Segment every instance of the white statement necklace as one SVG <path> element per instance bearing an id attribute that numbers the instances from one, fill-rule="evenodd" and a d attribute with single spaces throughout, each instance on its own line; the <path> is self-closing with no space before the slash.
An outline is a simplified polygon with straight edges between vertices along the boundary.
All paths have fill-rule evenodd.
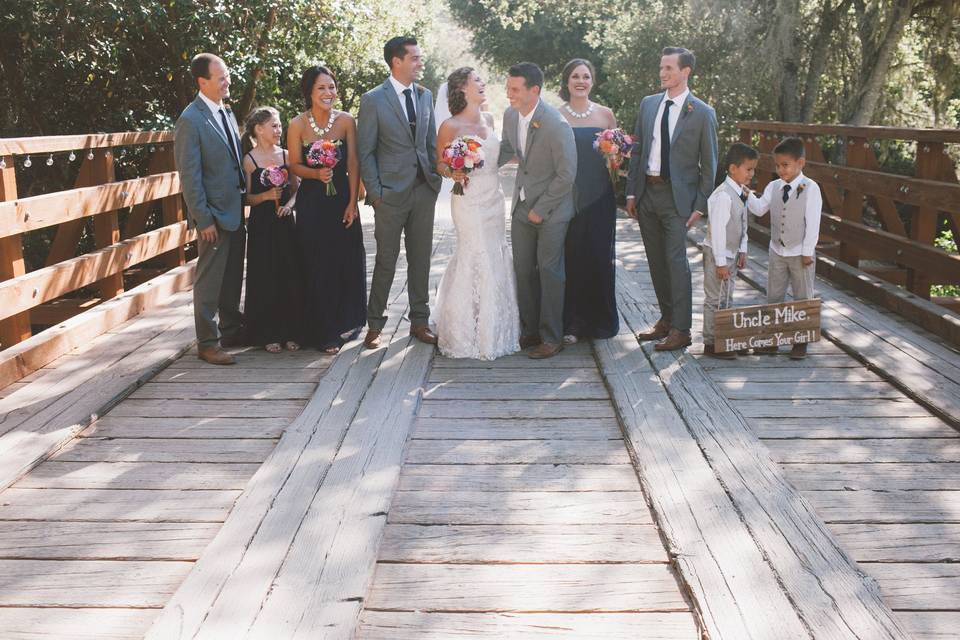
<path id="1" fill-rule="evenodd" d="M 331 112 L 327 124 L 324 128 L 320 128 L 317 124 L 313 116 L 312 112 L 308 112 L 308 121 L 311 127 L 317 136 L 321 138 L 331 130 L 338 114 L 331 110 Z"/>
<path id="2" fill-rule="evenodd" d="M 593 113 L 595 105 L 591 102 L 588 102 L 588 107 L 586 111 L 581 113 L 575 111 L 570 107 L 569 103 L 564 104 L 565 110 L 573 117 L 579 119 L 586 119 Z"/>

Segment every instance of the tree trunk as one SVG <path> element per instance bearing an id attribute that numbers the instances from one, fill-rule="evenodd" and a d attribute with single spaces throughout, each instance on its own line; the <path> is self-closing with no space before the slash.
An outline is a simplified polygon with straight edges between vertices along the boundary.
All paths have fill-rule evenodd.
<path id="1" fill-rule="evenodd" d="M 236 116 L 239 122 L 243 122 L 252 108 L 256 97 L 257 84 L 264 72 L 262 68 L 257 67 L 252 70 L 250 79 L 241 98 L 235 105 Z M 269 36 L 276 21 L 277 11 L 276 6 L 272 6 L 268 13 L 256 49 L 257 60 L 262 60 L 269 44 Z"/>
<path id="2" fill-rule="evenodd" d="M 818 97 L 821 80 L 830 57 L 829 47 L 839 24 L 840 16 L 844 14 L 850 6 L 851 0 L 841 0 L 837 6 L 833 7 L 830 0 L 825 0 L 817 32 L 810 48 L 810 59 L 801 108 L 801 121 L 805 123 L 812 123 Z"/>
<path id="3" fill-rule="evenodd" d="M 780 83 L 779 108 L 781 121 L 795 122 L 800 120 L 799 69 L 799 60 L 797 42 L 797 21 L 800 14 L 799 0 L 778 0 L 776 4 L 776 14 L 778 18 L 774 36 L 776 40 L 777 59 L 779 66 L 778 72 Z"/>

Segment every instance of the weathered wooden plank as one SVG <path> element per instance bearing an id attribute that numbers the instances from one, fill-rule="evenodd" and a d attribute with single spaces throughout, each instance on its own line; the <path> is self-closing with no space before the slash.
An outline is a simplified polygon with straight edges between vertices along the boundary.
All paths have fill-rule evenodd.
<path id="1" fill-rule="evenodd" d="M 264 439 L 224 439 L 96 438 L 79 438 L 55 455 L 54 460 L 64 462 L 109 462 L 216 463 L 262 463 L 275 446 L 275 441 Z"/>
<path id="2" fill-rule="evenodd" d="M 955 640 L 957 631 L 960 626 L 960 612 L 956 611 L 898 611 L 897 615 L 911 635 L 914 640 Z"/>
<path id="3" fill-rule="evenodd" d="M 398 640 L 408 638 L 420 640 L 445 640 L 475 638 L 496 638 L 500 640 L 540 639 L 547 640 L 694 640 L 699 637 L 694 616 L 686 612 L 660 613 L 593 613 L 589 615 L 549 613 L 518 614 L 514 613 L 442 613 L 374 611 L 368 609 L 362 612 L 357 636 L 358 640 Z"/>
<path id="4" fill-rule="evenodd" d="M 813 417 L 839 420 L 851 417 L 901 418 L 914 417 L 928 417 L 932 415 L 928 410 L 911 400 L 876 399 L 869 402 L 863 402 L 855 400 L 803 400 L 766 399 L 762 400 L 737 400 L 737 410 L 748 418 L 780 418 Z"/>
<path id="5" fill-rule="evenodd" d="M 277 354 L 269 354 L 263 351 L 247 350 L 237 351 L 230 349 L 237 362 L 235 366 L 229 368 L 235 371 L 244 371 L 248 372 L 254 369 L 286 370 L 295 369 L 318 369 L 322 371 L 328 368 L 333 360 L 333 356 L 306 349 L 298 352 L 291 352 L 287 351 Z M 184 357 L 173 363 L 168 367 L 168 371 L 195 370 L 201 370 L 200 376 L 203 371 L 210 371 L 210 365 L 194 357 Z"/>
<path id="6" fill-rule="evenodd" d="M 524 440 L 516 441 L 494 440 L 413 440 L 409 446 L 406 462 L 417 464 L 464 464 L 468 465 L 495 464 L 630 464 L 630 459 L 623 440 L 583 440 L 563 439 L 559 440 Z"/>
<path id="7" fill-rule="evenodd" d="M 191 561 L 196 559 L 219 529 L 219 523 L 152 523 L 130 522 L 73 522 L 51 521 L 44 522 L 0 521 L 0 559 L 43 559 L 178 560 Z"/>
<path id="8" fill-rule="evenodd" d="M 159 417 L 122 417 L 107 414 L 82 432 L 79 437 L 91 437 L 114 438 L 120 437 L 137 438 L 279 438 L 290 423 L 290 419 L 280 417 L 261 418 L 181 417 L 177 418 Z"/>
<path id="9" fill-rule="evenodd" d="M 836 382 L 774 382 L 730 381 L 722 379 L 716 382 L 727 397 L 733 400 L 800 399 L 857 399 L 868 400 L 885 398 L 905 399 L 904 393 L 885 382 L 858 382 L 854 383 Z"/>
<path id="10" fill-rule="evenodd" d="M 812 490 L 805 492 L 805 497 L 813 503 L 818 513 L 828 523 L 885 523 L 937 522 L 960 523 L 960 491 L 898 490 L 881 490 L 829 491 Z"/>
<path id="11" fill-rule="evenodd" d="M 845 417 L 838 421 L 820 418 L 750 418 L 748 423 L 758 437 L 766 439 L 785 438 L 807 438 L 811 439 L 832 438 L 960 438 L 960 433 L 936 417 L 925 417 L 895 418 L 867 418 Z"/>
<path id="12" fill-rule="evenodd" d="M 960 562 L 960 524 L 908 523 L 910 524 L 835 524 L 831 528 L 844 547 L 859 562 Z"/>
<path id="13" fill-rule="evenodd" d="M 452 359 L 438 357 L 432 366 L 436 369 L 556 369 L 562 368 L 571 369 L 579 369 L 592 367 L 596 364 L 592 356 L 586 353 L 573 354 L 566 350 L 550 359 L 548 363 L 541 360 L 533 360 L 523 355 L 506 356 L 493 361 L 481 361 L 469 359 Z"/>
<path id="14" fill-rule="evenodd" d="M 855 463 L 833 464 L 804 463 L 781 465 L 792 484 L 802 491 L 843 490 L 957 490 L 960 476 L 960 463 L 871 463 L 859 464 Z"/>
<path id="15" fill-rule="evenodd" d="M 416 439 L 469 440 L 473 439 L 502 440 L 546 440 L 566 438 L 578 440 L 607 440 L 622 439 L 622 434 L 616 420 L 612 418 L 544 419 L 514 418 L 500 419 L 489 418 L 485 419 L 462 418 L 458 419 L 428 418 L 421 417 L 416 420 L 412 437 Z"/>
<path id="16" fill-rule="evenodd" d="M 87 609 L 72 608 L 0 607 L 0 626 L 6 640 L 52 640 L 62 638 L 74 640 L 137 640 L 142 637 L 157 613 L 154 609 L 106 608 Z"/>
<path id="17" fill-rule="evenodd" d="M 496 611 L 541 612 L 547 611 L 576 612 L 680 611 L 689 609 L 681 594 L 677 580 L 668 566 L 659 564 L 549 565 L 438 565 L 380 564 L 377 568 L 376 579 L 366 601 L 366 608 L 412 611 L 439 611 L 492 612 Z"/>
<path id="18" fill-rule="evenodd" d="M 397 494 L 388 516 L 388 522 L 400 524 L 444 524 L 455 525 L 484 524 L 578 524 L 586 522 L 605 524 L 651 524 L 652 516 L 641 492 L 586 492 L 568 493 L 546 492 L 527 492 L 507 493 L 458 491 L 454 496 L 447 492 L 405 491 Z"/>
<path id="19" fill-rule="evenodd" d="M 864 565 L 864 569 L 879 582 L 885 600 L 895 609 L 926 610 L 958 610 L 960 601 L 960 563 L 870 563 Z"/>
<path id="20" fill-rule="evenodd" d="M 825 440 L 772 440 L 765 443 L 777 461 L 783 463 L 812 463 L 828 460 L 832 463 L 912 463 L 935 462 L 960 462 L 960 439 L 954 438 L 946 439 L 919 438 L 915 439 L 865 439 L 853 440 L 847 439 Z"/>
<path id="21" fill-rule="evenodd" d="M 829 354 L 819 355 L 808 352 L 808 356 L 805 360 L 797 361 L 789 359 L 784 351 L 784 356 L 754 355 L 738 356 L 736 360 L 720 360 L 703 357 L 700 361 L 702 366 L 709 371 L 718 370 L 724 371 L 728 369 L 748 369 L 752 370 L 761 369 L 765 371 L 769 369 L 808 370 L 833 369 L 863 369 L 864 365 L 848 355 L 844 354 Z"/>
<path id="22" fill-rule="evenodd" d="M 639 486 L 637 477 L 632 465 L 566 465 L 562 464 L 492 465 L 421 465 L 408 463 L 404 467 L 399 486 L 400 491 L 460 491 L 467 489 L 474 491 L 520 492 L 530 491 L 541 492 L 637 491 Z"/>
<path id="23" fill-rule="evenodd" d="M 553 401 L 512 400 L 435 401 L 424 399 L 419 416 L 429 418 L 559 418 L 615 418 L 612 406 L 608 400 Z"/>
<path id="24" fill-rule="evenodd" d="M 120 607 L 161 607 L 194 563 L 177 561 L 90 561 L 0 560 L 0 606 Z"/>
<path id="25" fill-rule="evenodd" d="M 293 383 L 318 382 L 326 368 L 303 368 L 293 363 L 289 363 L 291 368 L 269 368 L 257 367 L 255 371 L 251 368 L 234 366 L 230 367 L 178 368 L 174 369 L 168 368 L 162 371 L 151 380 L 152 383 L 168 382 L 177 383 L 208 383 L 249 382 L 254 379 L 259 383 Z"/>
<path id="26" fill-rule="evenodd" d="M 0 520 L 91 521 L 192 522 L 223 522 L 240 493 L 240 490 L 147 490 L 85 489 L 35 489 L 12 487 L 0 494 Z"/>
<path id="27" fill-rule="evenodd" d="M 48 461 L 35 469 L 14 486 L 21 488 L 93 489 L 216 489 L 220 490 L 243 489 L 249 479 L 257 470 L 259 463 L 198 463 L 103 462 L 97 463 Z"/>
<path id="28" fill-rule="evenodd" d="M 474 369 L 456 368 L 441 368 L 433 367 L 427 382 L 436 383 L 547 383 L 597 383 L 603 381 L 595 368 L 558 368 L 554 369 L 542 368 L 478 368 Z"/>
<path id="29" fill-rule="evenodd" d="M 712 366 L 708 359 L 702 359 L 701 363 L 714 381 L 725 385 L 739 383 L 750 385 L 764 386 L 769 383 L 802 382 L 828 383 L 839 382 L 845 383 L 884 382 L 883 378 L 865 368 L 794 367 L 774 368 L 765 368 L 759 373 L 753 363 L 746 364 L 744 359 L 739 359 L 728 366 L 718 367 Z M 778 358 L 764 357 L 760 362 L 774 360 Z"/>
<path id="30" fill-rule="evenodd" d="M 542 564 L 607 562 L 612 563 L 634 562 L 665 563 L 669 560 L 655 525 L 599 525 L 593 524 L 571 525 L 525 525 L 429 526 L 388 523 L 379 554 L 379 562 L 436 563 L 531 563 Z"/>
<path id="31" fill-rule="evenodd" d="M 131 394 L 131 399 L 201 400 L 206 399 L 249 400 L 287 400 L 292 399 L 301 400 L 309 398 L 316 385 L 311 383 L 256 381 L 258 382 L 211 382 L 200 384 L 188 382 L 171 382 L 160 384 L 149 383 Z"/>
<path id="32" fill-rule="evenodd" d="M 603 383 L 574 382 L 554 383 L 503 383 L 499 382 L 479 383 L 437 383 L 426 386 L 424 400 L 495 400 L 499 399 L 522 400 L 562 400 L 566 401 L 607 399 L 608 395 Z"/>
<path id="33" fill-rule="evenodd" d="M 292 418 L 297 416 L 306 404 L 304 400 L 263 400 L 245 401 L 231 400 L 194 400 L 187 402 L 172 402 L 168 400 L 146 399 L 128 399 L 111 410 L 111 415 L 115 417 L 146 417 L 162 415 L 170 417 L 283 417 Z"/>

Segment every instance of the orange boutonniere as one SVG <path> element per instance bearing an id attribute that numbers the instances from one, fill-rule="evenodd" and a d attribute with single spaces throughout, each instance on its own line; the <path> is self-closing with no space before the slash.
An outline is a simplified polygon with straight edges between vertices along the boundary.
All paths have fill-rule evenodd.
<path id="1" fill-rule="evenodd" d="M 539 129 L 540 127 L 540 122 L 537 120 L 533 120 L 530 125 L 531 127 L 535 129 Z"/>
<path id="2" fill-rule="evenodd" d="M 693 103 L 689 103 L 687 106 L 687 111 L 688 113 L 692 113 L 694 111 L 694 107 Z"/>

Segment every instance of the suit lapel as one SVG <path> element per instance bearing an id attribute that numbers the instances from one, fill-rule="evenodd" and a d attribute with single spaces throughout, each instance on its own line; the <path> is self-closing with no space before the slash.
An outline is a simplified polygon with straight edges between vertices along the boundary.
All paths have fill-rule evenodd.
<path id="1" fill-rule="evenodd" d="M 198 96 L 194 101 L 201 113 L 204 117 L 208 125 L 212 127 L 215 133 L 231 154 L 232 156 L 232 152 L 224 131 L 221 124 L 216 120 L 215 116 L 205 102 Z"/>
<path id="2" fill-rule="evenodd" d="M 534 138 L 539 127 L 539 119 L 543 111 L 543 102 L 541 101 L 537 106 L 529 122 L 525 147 L 523 155 L 524 157 L 528 156 Z"/>
<path id="3" fill-rule="evenodd" d="M 413 85 L 414 93 L 417 97 L 417 112 L 416 116 L 417 122 L 417 137 L 419 140 L 423 132 L 425 138 L 426 133 L 429 122 L 429 110 L 431 107 L 430 101 L 426 99 L 426 92 L 415 84 Z"/>
<path id="4" fill-rule="evenodd" d="M 405 105 L 401 105 L 400 97 L 396 92 L 389 78 L 383 83 L 386 99 L 401 122 L 406 132 L 413 141 L 413 137 L 405 111 Z"/>
<path id="5" fill-rule="evenodd" d="M 693 95 L 691 91 L 681 106 L 680 104 L 681 112 L 671 138 L 671 145 L 673 145 L 677 138 L 681 130 L 684 126 L 688 118 L 690 111 L 690 106 Z"/>
<path id="6" fill-rule="evenodd" d="M 648 107 L 646 115 L 644 114 L 645 121 L 644 125 L 645 138 L 644 143 L 648 153 L 652 146 L 652 141 L 655 128 L 657 126 L 656 119 L 656 115 L 659 108 L 659 105 L 662 100 L 662 93 L 659 101 L 649 101 L 654 103 Z M 647 170 L 645 166 L 643 170 Z"/>

